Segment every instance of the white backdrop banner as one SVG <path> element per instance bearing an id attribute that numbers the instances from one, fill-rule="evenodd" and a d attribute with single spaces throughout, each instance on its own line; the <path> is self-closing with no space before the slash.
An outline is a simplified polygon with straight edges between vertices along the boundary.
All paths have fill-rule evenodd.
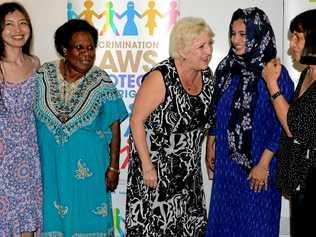
<path id="1" fill-rule="evenodd" d="M 178 1 L 172 0 L 156 1 L 140 0 L 130 1 L 122 0 L 118 1 L 88 0 L 69 0 L 67 3 L 67 13 L 68 19 L 79 18 L 87 20 L 90 24 L 97 28 L 99 32 L 99 40 L 96 59 L 96 64 L 102 68 L 108 73 L 120 92 L 125 102 L 127 108 L 130 112 L 132 108 L 135 95 L 141 83 L 142 76 L 155 64 L 168 57 L 168 46 L 170 30 L 179 16 Z M 120 182 L 116 192 L 112 195 L 113 203 L 115 232 L 116 236 L 125 236 L 125 227 L 124 223 L 125 213 L 126 189 L 128 160 L 128 145 L 129 125 L 127 119 L 123 124 L 121 128 L 122 134 L 122 138 L 120 162 Z"/>

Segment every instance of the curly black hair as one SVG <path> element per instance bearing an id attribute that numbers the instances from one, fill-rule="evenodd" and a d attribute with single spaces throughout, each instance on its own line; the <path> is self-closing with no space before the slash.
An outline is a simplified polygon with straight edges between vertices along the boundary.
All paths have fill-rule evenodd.
<path id="1" fill-rule="evenodd" d="M 94 44 L 95 48 L 97 46 L 98 38 L 98 33 L 97 29 L 88 23 L 87 21 L 79 19 L 73 19 L 68 21 L 62 25 L 56 30 L 54 38 L 55 40 L 55 47 L 57 52 L 63 57 L 65 56 L 63 50 L 64 48 L 68 48 L 70 42 L 73 35 L 78 32 L 86 32 L 90 34 L 93 39 Z"/>

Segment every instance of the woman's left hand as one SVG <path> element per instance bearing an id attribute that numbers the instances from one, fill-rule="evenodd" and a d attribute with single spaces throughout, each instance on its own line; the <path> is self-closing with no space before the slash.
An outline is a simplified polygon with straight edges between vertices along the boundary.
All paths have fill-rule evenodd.
<path id="1" fill-rule="evenodd" d="M 250 188 L 255 192 L 260 192 L 262 189 L 263 187 L 266 191 L 268 187 L 268 179 L 269 173 L 267 168 L 259 163 L 251 169 L 250 174 L 249 172 L 248 180 L 250 180 Z"/>
<path id="2" fill-rule="evenodd" d="M 106 185 L 107 191 L 114 192 L 117 187 L 119 179 L 119 173 L 114 171 L 110 169 L 107 169 L 105 176 L 106 181 Z"/>
<path id="3" fill-rule="evenodd" d="M 262 71 L 262 76 L 266 83 L 270 92 L 275 88 L 272 88 L 278 86 L 277 81 L 280 76 L 281 71 L 281 67 L 282 69 L 280 59 L 276 59 L 276 58 L 270 61 L 265 65 L 263 70 Z"/>

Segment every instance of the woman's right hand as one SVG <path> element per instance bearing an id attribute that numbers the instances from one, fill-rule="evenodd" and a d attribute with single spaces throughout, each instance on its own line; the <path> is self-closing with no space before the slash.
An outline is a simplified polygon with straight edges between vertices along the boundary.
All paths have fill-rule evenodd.
<path id="1" fill-rule="evenodd" d="M 144 182 L 145 185 L 151 188 L 156 188 L 158 183 L 158 180 L 157 171 L 154 165 L 152 164 L 150 165 L 142 165 L 142 171 Z"/>

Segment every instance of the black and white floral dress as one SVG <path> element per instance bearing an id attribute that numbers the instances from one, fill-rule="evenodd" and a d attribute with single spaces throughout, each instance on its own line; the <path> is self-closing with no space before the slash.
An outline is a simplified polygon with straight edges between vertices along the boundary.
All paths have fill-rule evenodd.
<path id="1" fill-rule="evenodd" d="M 145 124 L 147 143 L 152 161 L 158 172 L 158 186 L 154 189 L 144 185 L 140 161 L 131 136 L 131 148 L 128 174 L 126 220 L 127 236 L 200 236 L 204 236 L 207 221 L 206 208 L 201 168 L 201 153 L 202 143 L 208 130 L 213 124 L 213 113 L 211 107 L 211 98 L 213 93 L 214 83 L 213 75 L 209 69 L 202 71 L 203 87 L 200 93 L 194 96 L 187 93 L 182 85 L 173 59 L 169 58 L 156 66 L 152 70 L 157 70 L 162 73 L 166 89 L 165 101 L 156 108 L 150 115 Z"/>

